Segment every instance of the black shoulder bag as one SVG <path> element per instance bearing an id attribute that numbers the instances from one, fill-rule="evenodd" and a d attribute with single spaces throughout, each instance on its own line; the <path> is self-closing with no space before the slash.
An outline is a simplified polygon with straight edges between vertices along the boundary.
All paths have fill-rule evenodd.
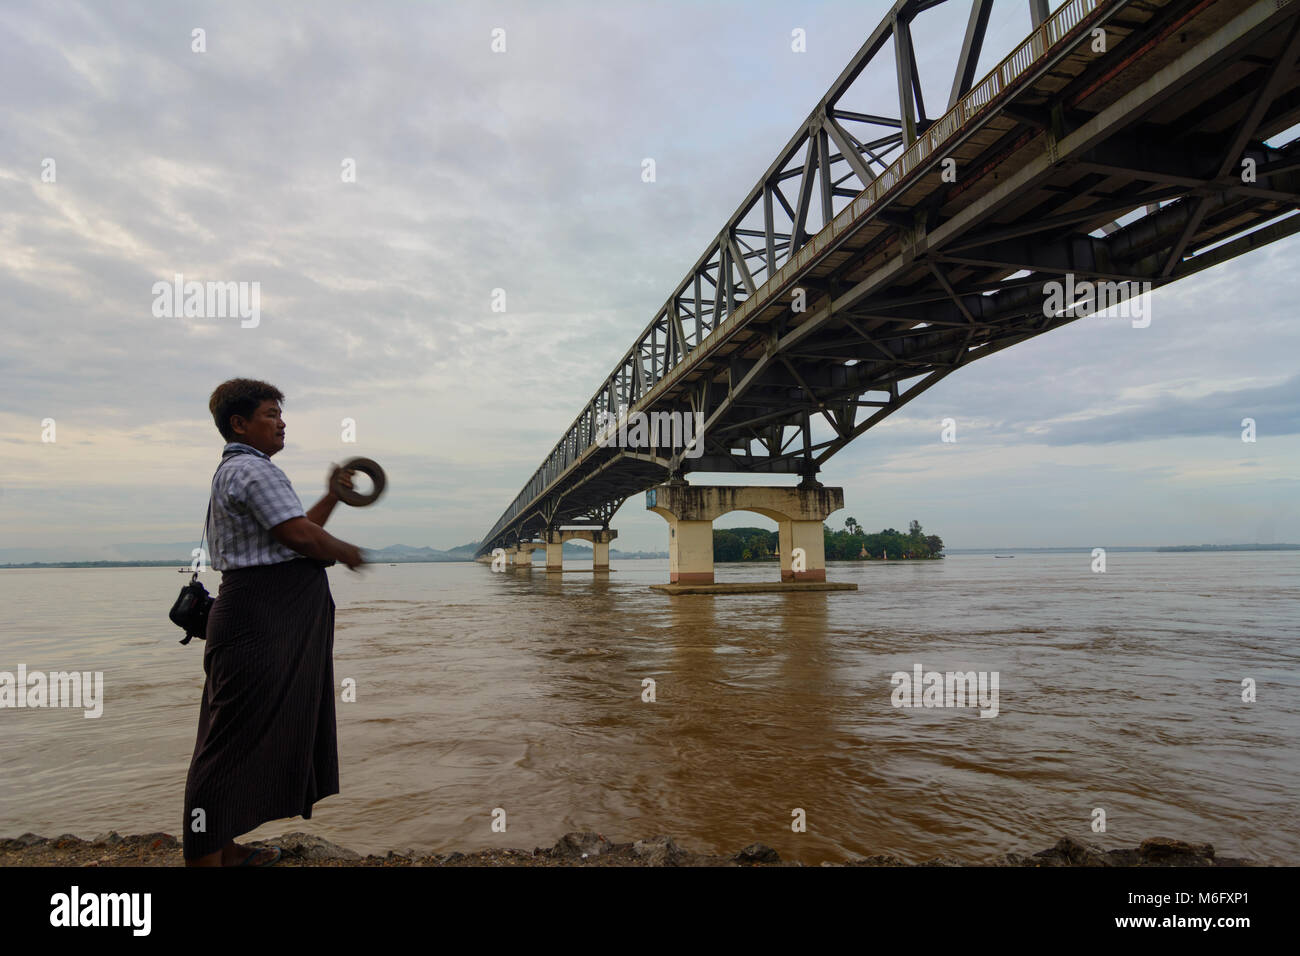
<path id="1" fill-rule="evenodd" d="M 169 613 L 170 620 L 184 630 L 185 636 L 179 643 L 187 645 L 193 636 L 205 640 L 207 622 L 211 607 L 215 600 L 198 580 L 198 570 L 192 576 L 189 583 L 181 588 L 180 593 Z M 200 545 L 200 562 L 202 558 L 203 536 Z M 203 533 L 206 534 L 206 519 Z M 211 507 L 209 503 L 209 515 Z"/>

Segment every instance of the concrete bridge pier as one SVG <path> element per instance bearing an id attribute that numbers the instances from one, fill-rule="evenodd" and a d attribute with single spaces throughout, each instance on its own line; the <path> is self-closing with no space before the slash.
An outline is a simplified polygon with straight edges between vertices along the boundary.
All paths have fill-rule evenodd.
<path id="1" fill-rule="evenodd" d="M 803 581 L 826 581 L 823 525 L 825 517 L 814 520 L 781 519 L 778 523 L 778 537 L 782 582 Z M 796 570 L 793 555 L 796 548 L 803 550 L 804 557 L 800 561 L 800 567 Z"/>
<path id="2" fill-rule="evenodd" d="M 577 539 L 591 541 L 593 546 L 593 572 L 609 572 L 609 545 L 618 535 L 617 530 L 607 529 L 554 529 L 546 532 L 547 572 L 562 572 L 562 550 L 564 542 Z"/>
<path id="3" fill-rule="evenodd" d="M 593 530 L 591 539 L 593 546 L 593 571 L 602 572 L 609 572 L 609 554 L 611 541 L 617 538 L 618 531 L 609 529 Z"/>
<path id="4" fill-rule="evenodd" d="M 543 546 L 540 542 L 521 542 L 510 551 L 511 561 L 511 567 L 532 569 L 532 555 L 533 551 Z"/>
<path id="5" fill-rule="evenodd" d="M 670 526 L 670 584 L 653 586 L 676 594 L 691 590 L 708 591 L 750 591 L 792 589 L 815 590 L 856 589 L 856 585 L 826 583 L 823 523 L 830 514 L 843 508 L 843 489 L 810 485 L 793 488 L 756 486 L 693 486 L 671 482 L 646 491 L 646 508 L 663 516 Z M 714 578 L 713 549 L 713 521 L 725 514 L 740 510 L 756 512 L 777 522 L 782 584 L 753 583 L 717 585 Z M 803 549 L 796 560 L 794 549 Z"/>
<path id="6" fill-rule="evenodd" d="M 559 572 L 563 570 L 562 553 L 564 539 L 561 532 L 546 531 L 546 571 L 551 572 Z"/>

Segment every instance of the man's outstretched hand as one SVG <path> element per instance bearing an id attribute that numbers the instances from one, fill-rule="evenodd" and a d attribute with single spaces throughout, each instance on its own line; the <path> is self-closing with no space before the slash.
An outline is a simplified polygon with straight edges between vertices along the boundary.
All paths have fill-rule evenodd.
<path id="1" fill-rule="evenodd" d="M 334 496 L 334 488 L 336 481 L 344 488 L 349 490 L 353 490 L 353 481 L 354 469 L 344 469 L 340 466 L 336 464 L 332 469 L 326 483 L 327 494 Z"/>

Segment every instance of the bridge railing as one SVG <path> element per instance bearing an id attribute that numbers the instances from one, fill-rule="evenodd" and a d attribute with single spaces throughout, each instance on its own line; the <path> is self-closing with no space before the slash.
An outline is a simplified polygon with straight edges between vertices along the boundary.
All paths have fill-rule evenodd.
<path id="1" fill-rule="evenodd" d="M 694 359 L 702 345 L 707 349 L 785 286 L 842 235 L 855 226 L 917 169 L 925 166 L 953 138 L 990 111 L 1014 82 L 1050 54 L 1100 7 L 1125 4 L 1129 0 L 1068 0 L 951 108 L 939 118 L 829 222 L 794 253 L 787 252 L 787 260 L 725 318 L 706 330 L 697 325 L 697 341 L 693 347 L 679 340 L 680 358 L 671 344 L 672 330 L 664 328 L 663 375 L 656 375 L 657 334 L 661 313 L 644 329 L 630 353 L 633 365 L 629 376 L 627 358 L 616 367 L 483 541 L 486 547 L 559 476 L 595 446 L 598 433 L 596 419 L 599 411 L 631 413 L 671 385 Z M 624 408 L 617 407 L 616 396 L 621 382 L 628 398 Z M 730 276 L 723 274 L 720 261 L 718 281 L 730 283 Z M 651 362 L 648 373 L 641 361 L 647 351 Z"/>

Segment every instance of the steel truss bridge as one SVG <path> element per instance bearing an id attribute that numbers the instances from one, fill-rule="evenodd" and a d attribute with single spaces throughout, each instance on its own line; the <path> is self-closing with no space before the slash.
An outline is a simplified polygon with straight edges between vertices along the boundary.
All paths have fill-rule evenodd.
<path id="1" fill-rule="evenodd" d="M 1088 308 L 1046 315 L 1044 283 L 1064 278 L 1120 283 L 1121 297 L 1175 281 L 1300 231 L 1300 152 L 1295 141 L 1266 143 L 1300 122 L 1300 2 L 1284 0 L 1070 0 L 1052 12 L 1045 0 L 1030 0 L 1031 35 L 985 77 L 975 77 L 993 0 L 899 0 L 828 90 L 482 540 L 479 556 L 565 526 L 605 526 L 627 497 L 692 471 L 799 474 L 809 484 L 832 454 L 964 365 L 1083 317 Z M 923 95 L 911 29 L 919 16 L 951 16 L 958 5 L 970 9 L 947 103 L 934 116 Z M 639 448 L 604 447 L 598 440 L 609 415 L 674 412 L 704 415 L 704 453 L 692 458 L 668 444 Z M 873 62 L 889 70 L 897 109 L 884 116 L 850 109 Z"/>

